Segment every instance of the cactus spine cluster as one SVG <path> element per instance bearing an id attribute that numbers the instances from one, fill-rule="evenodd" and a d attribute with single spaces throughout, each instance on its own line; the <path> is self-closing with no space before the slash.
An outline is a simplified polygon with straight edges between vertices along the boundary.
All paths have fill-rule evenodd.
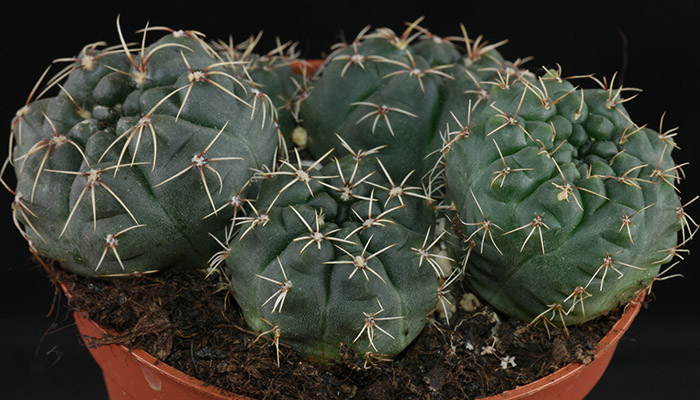
<path id="1" fill-rule="evenodd" d="M 303 354 L 317 358 L 337 358 L 339 343 L 349 345 L 368 360 L 397 355 L 419 334 L 434 309 L 447 309 L 450 285 L 461 278 L 477 294 L 507 315 L 547 326 L 577 324 L 622 304 L 658 279 L 661 265 L 674 261 L 697 228 L 679 196 L 680 168 L 671 157 L 676 129 L 653 131 L 632 121 L 623 105 L 632 90 L 586 75 L 601 88 L 583 89 L 549 68 L 540 77 L 522 67 L 525 60 L 507 61 L 495 50 L 505 42 L 491 44 L 469 37 L 463 25 L 459 36 L 440 38 L 420 26 L 420 18 L 399 35 L 387 28 L 361 31 L 353 42 L 339 44 L 314 75 L 292 73 L 296 47 L 286 42 L 263 56 L 253 52 L 259 36 L 235 46 L 231 41 L 205 42 L 199 32 L 152 28 L 170 32 L 154 44 L 131 49 L 122 38 L 120 46 L 88 45 L 39 91 L 39 83 L 12 123 L 10 155 L 3 168 L 13 165 L 18 183 L 16 189 L 1 181 L 15 197 L 12 207 L 15 224 L 37 255 L 55 259 L 69 271 L 89 276 L 114 277 L 179 268 L 207 268 L 224 274 L 249 326 L 278 345 L 286 342 Z M 53 87 L 57 96 L 41 98 Z"/>

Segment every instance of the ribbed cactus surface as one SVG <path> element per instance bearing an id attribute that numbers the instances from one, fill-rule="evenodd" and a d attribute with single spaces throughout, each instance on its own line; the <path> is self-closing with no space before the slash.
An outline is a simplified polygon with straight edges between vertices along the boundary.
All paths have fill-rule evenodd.
<path id="1" fill-rule="evenodd" d="M 301 103 L 300 120 L 309 135 L 309 150 L 317 157 L 334 147 L 341 154 L 348 154 L 341 146 L 340 137 L 353 148 L 366 150 L 382 146 L 383 163 L 392 175 L 403 177 L 410 174 L 409 182 L 417 183 L 432 169 L 439 158 L 436 152 L 440 147 L 445 122 L 452 119 L 444 104 L 450 102 L 478 103 L 480 94 L 478 82 L 496 78 L 498 70 L 507 68 L 510 63 L 505 62 L 495 49 L 501 44 L 489 45 L 478 40 L 473 42 L 463 28 L 462 36 L 439 38 L 418 25 L 418 19 L 399 35 L 387 28 L 361 31 L 353 42 L 338 46 L 325 62 L 325 66 L 309 83 L 308 94 Z"/>
<path id="2" fill-rule="evenodd" d="M 339 343 L 351 344 L 361 356 L 367 353 L 396 355 L 420 333 L 428 314 L 438 303 L 439 272 L 428 260 L 434 227 L 433 212 L 423 199 L 407 195 L 391 196 L 391 185 L 369 160 L 359 160 L 347 156 L 318 170 L 288 163 L 265 181 L 251 215 L 241 218 L 239 236 L 232 238 L 227 265 L 230 272 L 232 293 L 241 307 L 249 325 L 259 332 L 274 330 L 281 340 L 306 355 L 318 358 L 337 358 Z"/>
<path id="3" fill-rule="evenodd" d="M 226 220 L 233 214 L 227 202 L 244 187 L 255 170 L 272 163 L 278 139 L 275 123 L 276 112 L 261 90 L 256 90 L 242 60 L 232 60 L 205 43 L 196 31 L 172 31 L 151 45 L 119 45 L 105 48 L 101 42 L 89 45 L 74 59 L 61 60 L 69 64 L 45 85 L 59 90 L 57 95 L 31 102 L 19 112 L 13 124 L 12 159 L 17 177 L 16 216 L 24 225 L 23 233 L 40 255 L 58 260 L 65 268 L 83 275 L 111 276 L 177 268 L 204 267 L 218 245 L 209 235 L 222 236 Z"/>
<path id="4" fill-rule="evenodd" d="M 501 310 L 520 319 L 571 324 L 590 319 L 627 301 L 655 278 L 661 265 L 671 260 L 677 245 L 677 233 L 684 224 L 676 183 L 680 171 L 671 158 L 673 138 L 634 123 L 622 104 L 630 91 L 600 81 L 602 88 L 584 90 L 561 78 L 559 71 L 550 70 L 540 77 L 524 74 L 511 80 L 500 79 L 489 91 L 488 106 L 472 118 L 469 131 L 447 141 L 445 146 L 447 201 L 454 203 L 464 231 L 463 238 L 471 251 L 465 276 L 468 283 L 478 294 Z"/>

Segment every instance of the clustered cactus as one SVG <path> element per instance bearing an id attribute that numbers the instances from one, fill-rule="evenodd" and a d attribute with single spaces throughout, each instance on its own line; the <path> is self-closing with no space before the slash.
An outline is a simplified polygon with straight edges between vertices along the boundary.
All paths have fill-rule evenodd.
<path id="1" fill-rule="evenodd" d="M 353 42 L 339 44 L 316 72 L 308 71 L 291 43 L 280 44 L 267 54 L 254 53 L 260 35 L 235 46 L 232 40 L 207 42 L 200 32 L 145 27 L 140 47 L 125 43 L 117 20 L 121 44 L 109 48 L 103 43 L 89 44 L 58 73 L 41 87 L 42 77 L 12 122 L 9 156 L 1 171 L 13 165 L 18 186 L 3 185 L 15 196 L 12 208 L 15 224 L 36 255 L 57 260 L 65 269 L 81 275 L 111 278 L 186 267 L 223 272 L 249 326 L 278 345 L 286 342 L 302 354 L 319 359 L 336 359 L 342 342 L 368 359 L 398 355 L 419 334 L 432 312 L 440 309 L 448 319 L 449 286 L 459 279 L 498 310 L 527 322 L 563 326 L 580 323 L 620 305 L 658 279 L 661 265 L 674 261 L 697 228 L 682 204 L 677 184 L 683 172 L 671 157 L 676 129 L 653 131 L 632 121 L 623 105 L 630 90 L 592 76 L 565 78 L 559 69 L 547 69 L 539 76 L 523 68 L 524 60 L 507 61 L 495 50 L 503 44 L 471 39 L 462 25 L 460 36 L 441 38 L 420 26 L 420 18 L 399 35 L 387 28 L 361 31 Z M 166 30 L 166 36 L 145 47 L 147 32 Z M 589 79 L 601 88 L 583 89 L 570 83 Z"/>

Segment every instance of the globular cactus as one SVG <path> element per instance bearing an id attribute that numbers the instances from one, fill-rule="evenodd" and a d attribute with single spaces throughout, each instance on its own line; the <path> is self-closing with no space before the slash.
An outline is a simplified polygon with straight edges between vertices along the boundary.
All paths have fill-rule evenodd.
<path id="1" fill-rule="evenodd" d="M 352 43 L 340 45 L 325 61 L 324 66 L 309 83 L 308 95 L 301 101 L 300 114 L 301 124 L 309 134 L 309 151 L 317 157 L 334 147 L 341 154 L 347 154 L 340 145 L 338 135 L 353 148 L 368 149 L 383 146 L 382 158 L 388 171 L 393 175 L 403 177 L 410 174 L 409 182 L 417 183 L 432 170 L 439 158 L 437 152 L 441 144 L 441 133 L 446 121 L 454 121 L 444 103 L 464 102 L 464 108 L 470 100 L 476 105 L 489 85 L 482 89 L 478 82 L 495 79 L 500 71 L 508 69 L 512 63 L 506 62 L 495 49 L 503 43 L 488 44 L 479 38 L 471 40 L 464 28 L 461 36 L 440 38 L 419 25 L 422 19 L 417 19 L 400 35 L 385 27 L 372 32 L 365 28 Z"/>
<path id="2" fill-rule="evenodd" d="M 526 321 L 563 325 L 583 322 L 625 303 L 639 290 L 648 286 L 656 279 L 661 265 L 673 260 L 679 249 L 694 233 L 680 202 L 677 186 L 681 167 L 671 159 L 674 131 L 654 130 L 633 123 L 623 105 L 627 94 L 636 89 L 614 88 L 614 78 L 610 82 L 596 80 L 602 88 L 581 89 L 562 77 L 560 70 L 546 70 L 539 78 L 528 72 L 502 77 L 489 87 L 488 106 L 475 114 L 472 109 L 454 109 L 465 119 L 471 112 L 471 126 L 464 132 L 450 136 L 443 146 L 448 202 L 452 203 L 461 221 L 455 221 L 469 255 L 465 278 L 474 291 L 503 312 Z M 677 243 L 677 231 L 682 231 L 682 244 Z"/>
<path id="3" fill-rule="evenodd" d="M 443 272 L 437 261 L 446 257 L 436 254 L 434 212 L 418 192 L 402 193 L 392 192 L 390 183 L 367 155 L 354 153 L 315 169 L 318 161 L 310 165 L 286 161 L 279 170 L 267 174 L 258 199 L 251 204 L 252 212 L 246 217 L 238 217 L 239 233 L 225 251 L 232 291 L 249 325 L 258 332 L 274 334 L 274 342 L 278 345 L 281 340 L 303 354 L 318 359 L 338 358 L 339 344 L 344 343 L 366 357 L 397 355 L 421 332 L 430 311 L 447 300 Z"/>
<path id="4" fill-rule="evenodd" d="M 272 164 L 279 139 L 275 122 L 277 114 L 269 95 L 257 88 L 248 69 L 250 52 L 219 46 L 215 49 L 204 41 L 201 33 L 157 27 L 145 28 L 139 45 L 126 45 L 117 20 L 121 45 L 107 47 L 102 43 L 88 44 L 76 58 L 56 60 L 69 63 L 39 92 L 37 83 L 33 96 L 40 99 L 50 88 L 60 91 L 56 96 L 27 102 L 13 121 L 9 163 L 14 165 L 17 181 L 13 206 L 17 227 L 39 255 L 57 260 L 68 270 L 82 275 L 111 277 L 176 268 L 203 268 L 218 247 L 209 235 L 222 236 L 227 222 L 233 214 L 232 200 L 253 187 L 247 184 L 254 171 Z M 166 35 L 149 46 L 145 46 L 146 34 L 155 30 L 166 30 Z"/>

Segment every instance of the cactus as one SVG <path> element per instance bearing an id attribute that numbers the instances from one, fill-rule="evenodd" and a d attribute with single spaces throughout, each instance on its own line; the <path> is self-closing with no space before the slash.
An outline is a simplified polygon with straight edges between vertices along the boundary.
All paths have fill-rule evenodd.
<path id="1" fill-rule="evenodd" d="M 439 158 L 436 151 L 442 143 L 440 132 L 446 120 L 452 121 L 449 110 L 442 106 L 446 102 L 463 102 L 465 108 L 469 99 L 478 104 L 481 94 L 477 82 L 495 79 L 499 71 L 510 66 L 495 49 L 504 42 L 487 45 L 480 37 L 473 41 L 462 26 L 462 36 L 439 38 L 419 25 L 422 19 L 417 19 L 399 36 L 387 27 L 371 32 L 367 29 L 361 31 L 352 43 L 340 45 L 325 61 L 325 65 L 312 80 L 307 95 L 301 103 L 300 119 L 309 136 L 309 151 L 317 157 L 334 147 L 342 154 L 347 154 L 340 145 L 338 135 L 353 148 L 368 149 L 383 146 L 382 157 L 388 171 L 394 176 L 404 177 L 410 174 L 409 182 L 416 184 L 432 169 Z M 459 51 L 465 42 L 467 51 Z"/>
<path id="2" fill-rule="evenodd" d="M 231 199 L 253 187 L 247 183 L 253 172 L 272 162 L 278 141 L 275 125 L 277 114 L 269 96 L 256 88 L 242 58 L 251 52 L 218 51 L 203 41 L 201 33 L 146 26 L 140 46 L 133 48 L 125 42 L 117 19 L 121 45 L 106 48 L 104 43 L 88 44 L 76 58 L 55 60 L 68 63 L 37 96 L 39 82 L 26 106 L 18 112 L 13 124 L 8 164 L 13 164 L 17 178 L 13 207 L 17 227 L 39 255 L 57 260 L 67 269 L 80 275 L 111 277 L 176 268 L 204 268 L 218 246 L 208 235 L 223 235 L 227 220 L 233 215 Z M 156 30 L 166 30 L 166 36 L 146 47 L 146 34 Z M 60 91 L 55 97 L 40 98 L 52 88 Z"/>
<path id="3" fill-rule="evenodd" d="M 269 173 L 261 188 L 260 197 L 252 204 L 253 214 L 239 218 L 240 232 L 226 251 L 232 291 L 249 325 L 258 332 L 273 333 L 277 346 L 280 339 L 305 355 L 319 359 L 337 358 L 339 343 L 350 345 L 361 355 L 395 355 L 405 348 L 420 332 L 428 314 L 443 297 L 439 279 L 444 274 L 437 261 L 440 255 L 431 253 L 436 240 L 431 236 L 435 231 L 433 210 L 420 197 L 392 195 L 388 181 L 366 157 L 346 156 L 319 169 L 313 169 L 321 160 L 308 167 L 287 162 L 278 171 Z"/>
<path id="4" fill-rule="evenodd" d="M 659 267 L 678 258 L 698 227 L 685 211 L 677 186 L 682 170 L 671 157 L 676 129 L 655 131 L 633 123 L 623 105 L 630 90 L 591 77 L 601 89 L 580 89 L 553 69 L 538 77 L 520 66 L 526 60 L 507 61 L 495 50 L 505 42 L 491 44 L 469 37 L 463 25 L 461 36 L 440 38 L 414 22 L 399 36 L 389 29 L 363 30 L 352 43 L 339 45 L 312 79 L 294 74 L 295 44 L 283 43 L 264 55 L 253 53 L 260 35 L 235 46 L 231 40 L 206 43 L 199 32 L 146 27 L 137 49 L 126 44 L 117 21 L 121 45 L 89 44 L 61 70 L 40 89 L 48 68 L 13 121 L 8 156 L 0 174 L 14 166 L 17 188 L 0 181 L 16 197 L 12 205 L 14 224 L 37 255 L 54 259 L 73 273 L 97 277 L 119 277 L 178 268 L 209 268 L 209 272 L 223 271 L 249 326 L 261 335 L 272 334 L 279 361 L 281 340 L 308 357 L 337 359 L 339 344 L 349 345 L 367 360 L 398 355 L 420 333 L 430 313 L 450 302 L 448 287 L 462 277 L 475 292 L 504 313 L 534 323 L 570 325 L 586 321 L 621 304 L 660 278 Z M 440 250 L 451 243 L 461 247 L 454 252 L 465 267 L 452 271 L 442 262 L 454 260 Z M 455 240 L 440 228 L 438 210 L 451 214 Z M 146 34 L 157 29 L 169 32 L 146 48 Z"/>
<path id="5" fill-rule="evenodd" d="M 450 137 L 443 146 L 448 202 L 453 203 L 459 216 L 465 246 L 470 252 L 465 279 L 479 295 L 505 313 L 535 323 L 566 325 L 583 322 L 626 302 L 637 292 L 657 279 L 661 265 L 673 259 L 677 249 L 692 237 L 692 229 L 681 204 L 676 184 L 682 168 L 671 159 L 674 131 L 654 130 L 634 124 L 623 105 L 626 94 L 636 89 L 614 88 L 614 78 L 609 82 L 596 80 L 602 88 L 582 89 L 562 78 L 561 71 L 547 70 L 540 78 L 528 73 L 501 78 L 488 92 L 489 105 L 472 117 L 470 129 L 463 134 Z M 682 233 L 682 244 L 676 243 L 679 229 Z"/>

